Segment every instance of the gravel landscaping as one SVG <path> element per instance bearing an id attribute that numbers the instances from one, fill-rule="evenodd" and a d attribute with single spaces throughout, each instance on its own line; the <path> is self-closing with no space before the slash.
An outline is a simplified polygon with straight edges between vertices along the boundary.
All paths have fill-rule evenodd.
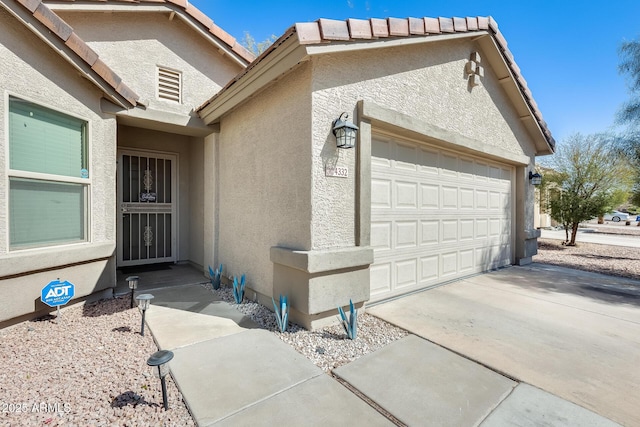
<path id="1" fill-rule="evenodd" d="M 546 239 L 538 239 L 538 254 L 533 257 L 534 262 L 549 264 L 587 271 L 640 280 L 640 249 L 620 246 L 613 246 L 581 242 L 577 241 L 577 246 L 568 246 L 562 245 L 560 240 Z"/>
<path id="2" fill-rule="evenodd" d="M 0 377 L 0 426 L 188 426 L 194 424 L 178 390 L 169 376 L 167 381 L 170 411 L 164 411 L 159 381 L 146 364 L 147 359 L 157 348 L 149 332 L 144 337 L 139 334 L 140 316 L 137 308 L 130 309 L 128 297 L 73 305 L 64 309 L 60 320 L 52 316 L 22 323 L 0 330 L 0 357 L 4 365 Z M 357 340 L 349 340 L 340 324 L 311 332 L 291 324 L 287 332 L 279 333 L 272 311 L 258 304 L 245 301 L 236 307 L 262 327 L 271 331 L 326 372 L 330 371 L 407 335 L 405 331 L 365 313 L 359 312 Z M 539 239 L 539 252 L 534 261 L 640 280 L 640 249 L 577 242 L 575 247 L 562 246 L 559 240 Z M 223 288 L 216 291 L 222 300 L 233 303 L 231 289 Z M 637 228 L 624 227 L 618 231 L 627 234 L 640 233 Z"/>
<path id="3" fill-rule="evenodd" d="M 195 425 L 173 381 L 168 377 L 169 412 L 163 409 L 160 382 L 153 374 L 152 368 L 146 365 L 146 360 L 157 348 L 150 334 L 139 335 L 140 315 L 137 308 L 129 309 L 129 298 L 117 298 L 94 303 L 74 305 L 62 310 L 60 320 L 52 316 L 22 323 L 0 330 L 0 356 L 3 366 L 0 376 L 0 426 L 189 426 Z"/>

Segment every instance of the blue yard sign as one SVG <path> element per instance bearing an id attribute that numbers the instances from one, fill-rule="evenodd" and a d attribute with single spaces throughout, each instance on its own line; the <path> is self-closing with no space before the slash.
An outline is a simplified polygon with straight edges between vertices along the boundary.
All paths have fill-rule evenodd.
<path id="1" fill-rule="evenodd" d="M 67 304 L 74 296 L 75 292 L 74 285 L 66 280 L 61 282 L 59 279 L 50 282 L 41 290 L 41 301 L 51 307 L 58 307 Z"/>

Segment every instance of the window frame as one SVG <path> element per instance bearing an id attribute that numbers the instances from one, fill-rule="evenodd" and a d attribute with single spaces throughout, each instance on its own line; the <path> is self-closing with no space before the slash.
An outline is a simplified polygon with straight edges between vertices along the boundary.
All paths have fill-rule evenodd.
<path id="1" fill-rule="evenodd" d="M 5 146 L 5 199 L 6 235 L 6 244 L 7 252 L 14 252 L 90 243 L 92 239 L 92 222 L 91 217 L 93 173 L 92 168 L 91 122 L 88 118 L 63 110 L 59 107 L 53 106 L 45 101 L 7 91 L 4 98 Z M 86 168 L 89 172 L 88 178 L 77 177 L 37 172 L 25 171 L 11 168 L 10 135 L 9 125 L 10 121 L 10 107 L 12 98 L 21 101 L 27 102 L 65 116 L 84 122 L 83 142 L 86 155 Z M 79 184 L 84 186 L 84 210 L 83 223 L 84 235 L 82 240 L 74 241 L 42 242 L 29 245 L 11 246 L 11 228 L 10 187 L 12 178 L 53 182 L 68 184 Z"/>

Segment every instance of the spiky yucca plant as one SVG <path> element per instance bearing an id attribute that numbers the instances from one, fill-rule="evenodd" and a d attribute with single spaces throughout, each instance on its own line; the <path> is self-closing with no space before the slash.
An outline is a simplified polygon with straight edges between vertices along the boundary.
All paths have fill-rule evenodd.
<path id="1" fill-rule="evenodd" d="M 245 288 L 245 276 L 244 273 L 241 277 L 240 281 L 238 281 L 238 277 L 234 276 L 233 287 L 233 295 L 235 300 L 237 304 L 241 304 L 243 300 L 244 296 Z"/>
<path id="2" fill-rule="evenodd" d="M 341 323 L 349 339 L 355 340 L 357 336 L 357 313 L 351 300 L 350 301 L 350 314 L 348 318 L 341 306 L 338 308 L 341 318 Z"/>
<path id="3" fill-rule="evenodd" d="M 275 301 L 272 296 L 272 300 L 274 307 L 274 312 L 279 328 L 281 332 L 285 332 L 288 326 L 288 322 L 289 308 L 287 296 L 280 294 L 279 301 L 279 305 L 276 305 Z"/>
<path id="4" fill-rule="evenodd" d="M 223 271 L 223 264 L 220 264 L 218 268 L 214 272 L 210 265 L 208 268 L 213 289 L 216 290 L 220 289 L 221 283 L 221 279 Z"/>

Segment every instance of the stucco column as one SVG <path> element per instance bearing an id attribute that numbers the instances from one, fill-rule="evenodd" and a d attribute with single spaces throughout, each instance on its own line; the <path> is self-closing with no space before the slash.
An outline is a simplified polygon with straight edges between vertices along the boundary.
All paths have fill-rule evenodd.
<path id="1" fill-rule="evenodd" d="M 204 209 L 204 260 L 205 268 L 209 265 L 214 266 L 218 265 L 217 237 L 218 223 L 217 225 L 218 217 L 217 211 L 218 205 L 217 201 L 218 195 L 218 154 L 217 156 L 218 147 L 219 133 L 215 132 L 205 137 L 204 142 Z"/>
<path id="2" fill-rule="evenodd" d="M 531 185 L 528 177 L 529 171 L 534 171 L 534 164 L 517 167 L 515 187 L 516 197 L 515 222 L 516 236 L 516 245 L 515 261 L 517 265 L 531 264 L 533 255 L 537 254 L 537 238 L 540 237 L 540 231 L 534 227 L 535 186 Z"/>

